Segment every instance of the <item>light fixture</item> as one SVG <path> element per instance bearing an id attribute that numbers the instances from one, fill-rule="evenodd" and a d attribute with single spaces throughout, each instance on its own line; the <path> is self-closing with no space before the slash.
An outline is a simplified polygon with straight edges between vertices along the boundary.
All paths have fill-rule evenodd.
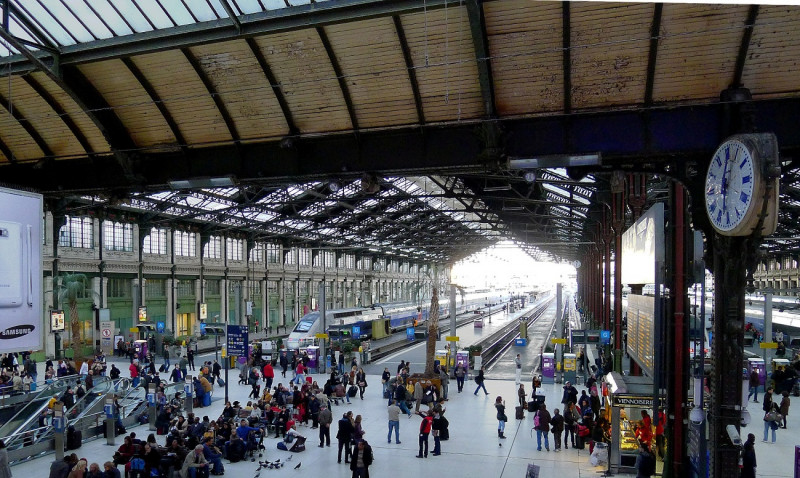
<path id="1" fill-rule="evenodd" d="M 487 186 L 483 188 L 484 193 L 485 192 L 491 192 L 508 191 L 512 189 L 513 188 L 509 185 L 505 185 L 501 186 Z"/>
<path id="2" fill-rule="evenodd" d="M 502 210 L 505 211 L 523 211 L 525 207 L 521 206 L 503 206 Z"/>
<path id="3" fill-rule="evenodd" d="M 598 151 L 597 153 L 577 154 L 578 155 L 567 154 L 545 155 L 532 158 L 510 158 L 508 164 L 509 169 L 528 169 L 551 168 L 563 168 L 581 166 L 594 166 L 601 165 L 601 155 Z"/>
<path id="4" fill-rule="evenodd" d="M 536 173 L 532 171 L 526 171 L 523 176 L 526 182 L 531 183 L 535 182 L 536 178 Z"/>
<path id="5" fill-rule="evenodd" d="M 335 193 L 339 191 L 341 189 L 341 185 L 336 181 L 331 181 L 328 186 L 331 193 Z"/>
<path id="6" fill-rule="evenodd" d="M 189 189 L 201 189 L 223 187 L 231 187 L 235 185 L 235 179 L 231 176 L 224 176 L 222 177 L 210 178 L 204 177 L 181 180 L 174 180 L 168 182 L 170 188 L 174 190 Z"/>

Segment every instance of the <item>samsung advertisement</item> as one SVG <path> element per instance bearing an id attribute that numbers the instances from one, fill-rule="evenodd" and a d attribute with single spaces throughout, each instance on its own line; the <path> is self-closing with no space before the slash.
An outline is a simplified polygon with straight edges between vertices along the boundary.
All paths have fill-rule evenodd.
<path id="1" fill-rule="evenodd" d="M 26 192 L 0 188 L 0 353 L 34 350 L 41 350 L 43 346 L 43 319 L 42 306 L 43 302 L 42 277 L 43 200 L 41 195 Z"/>

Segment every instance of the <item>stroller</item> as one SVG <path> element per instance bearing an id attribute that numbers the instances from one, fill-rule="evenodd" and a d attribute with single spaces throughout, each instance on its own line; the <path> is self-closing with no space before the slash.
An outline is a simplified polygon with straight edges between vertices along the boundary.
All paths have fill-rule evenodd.
<path id="1" fill-rule="evenodd" d="M 250 457 L 253 462 L 255 458 L 255 453 L 258 452 L 260 458 L 262 454 L 261 451 L 265 449 L 264 444 L 263 446 L 264 433 L 252 431 L 247 435 L 246 446 L 246 456 Z"/>

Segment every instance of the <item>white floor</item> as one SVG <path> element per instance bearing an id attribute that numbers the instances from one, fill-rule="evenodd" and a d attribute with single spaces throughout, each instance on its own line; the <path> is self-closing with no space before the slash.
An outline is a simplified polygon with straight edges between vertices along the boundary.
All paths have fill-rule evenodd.
<path id="1" fill-rule="evenodd" d="M 318 448 L 317 430 L 302 426 L 298 429 L 308 437 L 307 450 L 292 457 L 291 466 L 275 470 L 261 470 L 260 477 L 298 475 L 299 471 L 311 470 L 315 473 L 324 470 L 327 478 L 350 477 L 351 473 L 345 464 L 336 463 L 335 422 L 347 409 L 362 415 L 367 439 L 373 448 L 375 459 L 370 471 L 372 477 L 403 477 L 442 476 L 496 478 L 524 478 L 529 462 L 541 466 L 540 477 L 593 477 L 602 475 L 602 468 L 590 466 L 588 450 L 536 451 L 535 435 L 531 436 L 533 420 L 528 413 L 523 421 L 513 420 L 516 398 L 514 382 L 487 380 L 486 386 L 491 395 L 473 396 L 475 382 L 468 382 L 463 393 L 455 393 L 455 382 L 451 388 L 446 414 L 450 422 L 450 440 L 442 442 L 442 456 L 417 459 L 419 417 L 401 418 L 400 429 L 401 445 L 387 444 L 386 400 L 381 399 L 380 376 L 369 376 L 366 400 L 354 399 L 351 405 L 334 406 L 333 442 L 330 448 Z M 760 421 L 742 432 L 753 432 L 757 435 L 758 477 L 793 477 L 794 444 L 798 435 L 791 426 L 797 422 L 790 417 L 789 430 L 779 430 L 777 445 L 761 443 L 763 431 Z M 91 462 L 103 463 L 111 458 L 115 447 L 106 446 L 104 438 L 86 443 L 75 453 Z M 54 454 L 14 466 L 11 471 L 14 477 L 46 477 Z M 506 425 L 506 440 L 498 440 L 494 403 L 498 393 L 504 397 L 511 420 Z M 249 478 L 255 476 L 256 463 L 242 462 L 235 464 L 225 464 L 226 476 Z M 276 449 L 277 440 L 271 438 L 264 442 L 267 448 L 264 460 L 287 460 L 291 454 Z M 550 409 L 558 407 L 561 395 L 561 385 L 545 385 L 543 389 Z M 210 407 L 195 411 L 201 416 L 218 417 L 223 406 L 222 389 L 215 392 L 217 398 Z M 249 387 L 237 386 L 233 379 L 229 391 L 231 399 L 246 403 Z M 129 430 L 144 438 L 151 432 L 140 426 Z M 297 463 L 302 463 L 300 470 L 293 469 Z M 118 436 L 117 446 L 123 441 Z M 432 451 L 433 441 L 431 436 L 430 447 Z"/>

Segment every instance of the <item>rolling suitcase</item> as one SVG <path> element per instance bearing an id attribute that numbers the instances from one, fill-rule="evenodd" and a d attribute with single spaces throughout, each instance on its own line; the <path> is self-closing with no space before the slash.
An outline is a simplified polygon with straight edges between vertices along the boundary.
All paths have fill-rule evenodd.
<path id="1" fill-rule="evenodd" d="M 524 419 L 524 408 L 521 406 L 516 406 L 515 409 L 515 419 L 520 420 Z"/>
<path id="2" fill-rule="evenodd" d="M 358 391 L 358 389 L 355 385 L 351 385 L 349 389 L 348 390 L 348 394 L 350 398 L 351 398 L 355 397 Z"/>
<path id="3" fill-rule="evenodd" d="M 527 408 L 529 413 L 534 413 L 539 410 L 538 409 L 538 402 L 534 400 L 527 402 Z"/>

